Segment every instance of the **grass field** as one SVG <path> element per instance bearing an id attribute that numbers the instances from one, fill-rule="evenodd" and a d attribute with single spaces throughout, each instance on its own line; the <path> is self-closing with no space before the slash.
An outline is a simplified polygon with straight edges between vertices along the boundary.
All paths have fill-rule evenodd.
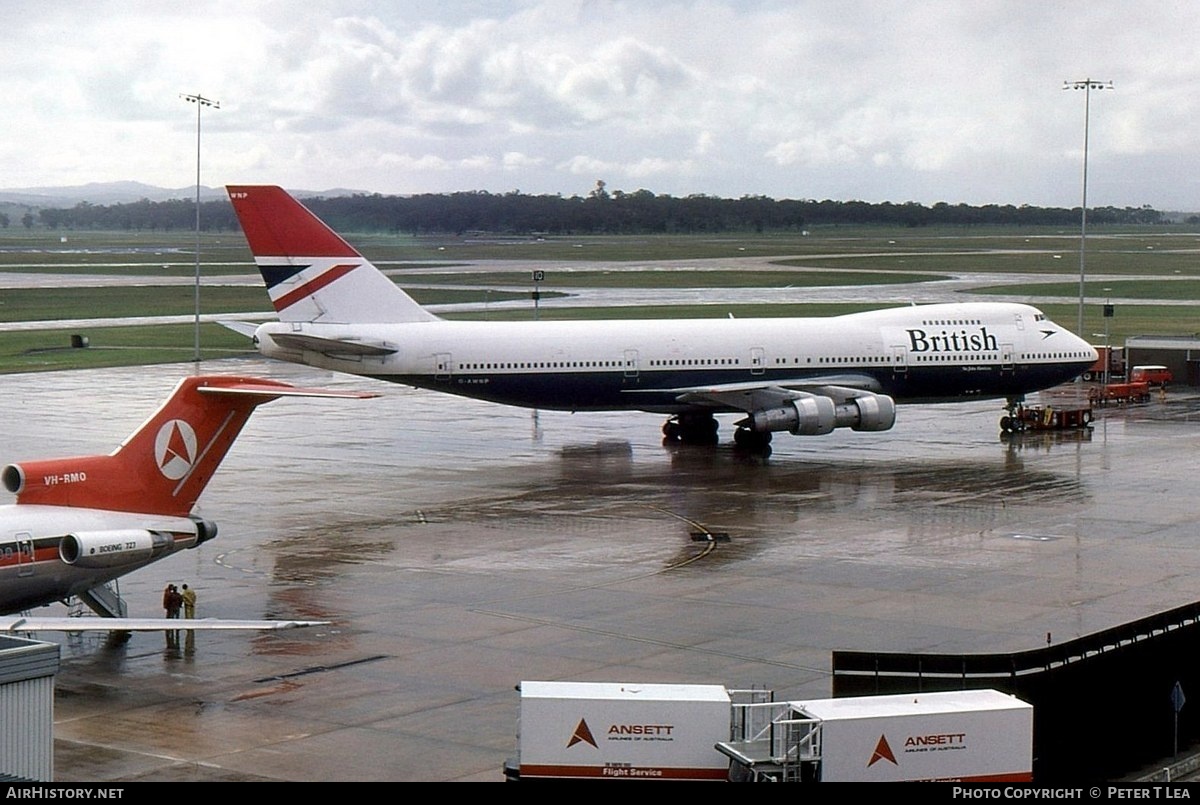
<path id="1" fill-rule="evenodd" d="M 615 236 L 576 238 L 352 236 L 346 237 L 424 304 L 478 304 L 479 310 L 453 314 L 453 318 L 534 318 L 534 309 L 483 309 L 487 303 L 526 297 L 533 288 L 529 268 L 545 270 L 546 280 L 538 285 L 544 299 L 575 288 L 622 289 L 713 288 L 714 303 L 706 305 L 605 308 L 539 308 L 540 319 L 838 315 L 878 306 L 863 304 L 719 304 L 721 288 L 791 288 L 918 283 L 963 276 L 980 276 L 975 292 L 1024 298 L 1077 298 L 1080 263 L 1078 232 L 980 227 L 939 230 L 832 228 L 780 235 Z M 128 324 L 129 317 L 194 315 L 195 233 L 21 231 L 0 233 L 0 281 L 27 286 L 0 289 L 0 324 L 12 328 L 24 322 L 89 320 L 87 327 L 0 331 L 0 373 L 183 361 L 194 357 L 195 331 L 192 324 Z M 1088 235 L 1086 258 L 1085 338 L 1105 330 L 1101 307 L 1106 299 L 1122 300 L 1107 327 L 1113 344 L 1131 335 L 1192 334 L 1200 329 L 1200 233 L 1148 228 L 1122 232 L 1100 228 Z M 253 314 L 269 319 L 270 306 L 240 233 L 205 233 L 200 240 L 201 312 L 206 315 Z M 218 325 L 205 323 L 200 329 L 201 359 L 253 353 L 246 338 Z M 1074 328 L 1078 304 L 1040 304 L 1050 318 Z M 72 336 L 87 337 L 88 348 L 71 347 Z M 701 260 L 705 263 L 661 266 L 656 262 Z M 468 262 L 471 270 L 453 270 Z"/>

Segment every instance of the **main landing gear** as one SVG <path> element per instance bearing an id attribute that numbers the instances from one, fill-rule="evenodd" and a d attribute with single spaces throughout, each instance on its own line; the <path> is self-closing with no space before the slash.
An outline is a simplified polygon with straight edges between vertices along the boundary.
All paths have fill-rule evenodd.
<path id="1" fill-rule="evenodd" d="M 1004 409 L 1007 412 L 1001 416 L 999 424 L 1000 428 L 1003 433 L 1010 433 L 1015 431 L 1015 426 L 1019 421 L 1018 409 L 1022 406 L 1024 398 L 1018 398 L 1008 397 Z"/>
<path id="2" fill-rule="evenodd" d="M 755 431 L 749 428 L 739 427 L 734 434 L 734 440 L 736 445 L 740 448 L 753 451 L 765 451 L 770 449 L 769 446 L 772 440 L 772 433 L 769 431 Z"/>
<path id="3" fill-rule="evenodd" d="M 718 422 L 712 414 L 704 413 L 683 413 L 672 417 L 663 424 L 664 445 L 684 444 L 689 445 L 715 445 L 719 443 Z M 739 426 L 734 433 L 734 442 L 738 448 L 753 452 L 769 452 L 773 434 L 768 431 L 760 432 L 747 427 Z"/>
<path id="4" fill-rule="evenodd" d="M 696 445 L 714 445 L 718 443 L 718 422 L 712 414 L 706 413 L 682 413 L 672 417 L 665 422 L 663 426 L 664 444 L 677 443 Z"/>

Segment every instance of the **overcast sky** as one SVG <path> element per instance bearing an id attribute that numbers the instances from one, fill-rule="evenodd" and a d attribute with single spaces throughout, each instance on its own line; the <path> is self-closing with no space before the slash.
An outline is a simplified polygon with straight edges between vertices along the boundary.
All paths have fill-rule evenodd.
<path id="1" fill-rule="evenodd" d="M 1090 92 L 1088 206 L 1151 206 L 1161 210 L 1200 210 L 1200 3 L 1187 0 L 1148 2 L 1024 0 L 683 0 L 679 2 L 580 0 L 358 0 L 146 2 L 142 0 L 0 0 L 0 188 L 39 187 L 130 180 L 166 187 L 193 186 L 196 166 L 196 107 L 179 96 L 198 93 L 221 103 L 202 116 L 202 184 L 267 183 L 308 191 L 342 187 L 389 194 L 470 190 L 585 195 L 602 179 L 610 190 L 784 198 L 1078 206 L 1081 201 L 1086 92 L 1062 89 L 1065 81 L 1111 81 L 1114 89 Z"/>

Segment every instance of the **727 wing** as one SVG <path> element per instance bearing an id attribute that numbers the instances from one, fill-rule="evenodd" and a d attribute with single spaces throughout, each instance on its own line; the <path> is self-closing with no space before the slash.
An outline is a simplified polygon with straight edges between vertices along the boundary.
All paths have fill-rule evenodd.
<path id="1" fill-rule="evenodd" d="M 276 630 L 326 625 L 330 625 L 329 621 L 283 620 L 181 619 L 153 618 L 67 617 L 32 617 L 16 616 L 0 618 L 0 633 L 19 633 L 45 631 L 68 632 L 97 631 L 109 631 L 222 630 Z"/>

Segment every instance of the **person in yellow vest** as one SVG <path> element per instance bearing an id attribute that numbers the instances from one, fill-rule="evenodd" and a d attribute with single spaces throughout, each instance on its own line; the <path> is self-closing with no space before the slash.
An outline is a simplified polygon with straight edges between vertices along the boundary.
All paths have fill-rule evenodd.
<path id="1" fill-rule="evenodd" d="M 182 586 L 182 596 L 184 612 L 184 617 L 190 619 L 195 618 L 196 592 L 188 587 L 187 583 Z"/>

